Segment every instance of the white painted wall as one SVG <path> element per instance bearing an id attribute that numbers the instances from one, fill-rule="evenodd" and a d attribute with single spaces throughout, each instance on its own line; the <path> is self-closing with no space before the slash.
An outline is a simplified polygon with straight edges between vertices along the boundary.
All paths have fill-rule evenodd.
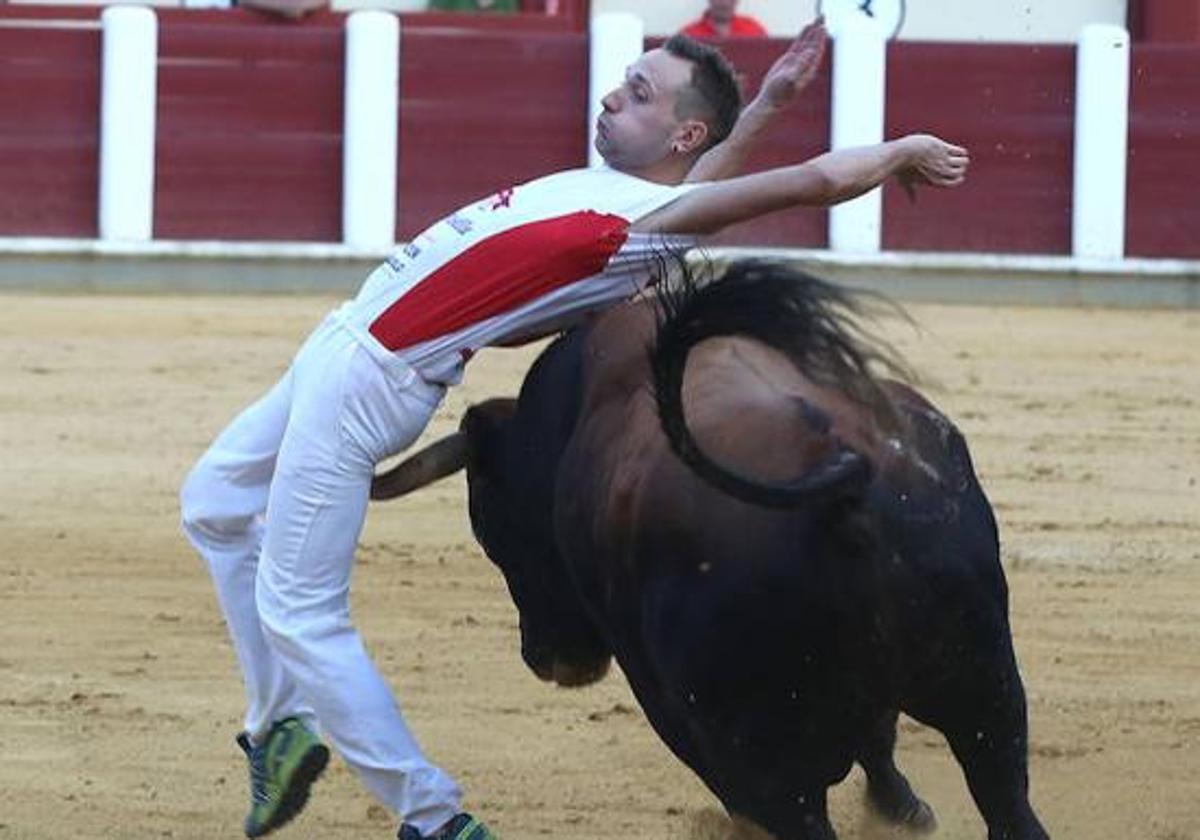
<path id="1" fill-rule="evenodd" d="M 900 38 L 915 40 L 1046 42 L 1074 42 L 1083 26 L 1089 23 L 1107 23 L 1125 26 L 1128 0 L 907 0 L 907 18 Z M 702 13 L 706 5 L 705 0 L 591 0 L 594 12 L 625 11 L 640 15 L 645 22 L 647 33 L 654 35 L 670 34 Z M 773 35 L 783 36 L 797 32 L 802 23 L 814 16 L 818 0 L 740 0 L 739 12 L 757 17 Z"/>

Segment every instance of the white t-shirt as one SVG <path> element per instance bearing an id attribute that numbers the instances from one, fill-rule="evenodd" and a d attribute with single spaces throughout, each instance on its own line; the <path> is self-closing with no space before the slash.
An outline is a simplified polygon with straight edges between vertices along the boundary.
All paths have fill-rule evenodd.
<path id="1" fill-rule="evenodd" d="M 377 268 L 342 314 L 430 381 L 450 384 L 459 381 L 465 361 L 480 348 L 568 326 L 587 313 L 630 297 L 652 280 L 663 266 L 656 258 L 691 245 L 691 238 L 629 233 L 629 227 L 639 219 L 671 202 L 698 184 L 662 185 L 602 167 L 561 172 L 503 191 L 460 210 L 431 226 Z"/>

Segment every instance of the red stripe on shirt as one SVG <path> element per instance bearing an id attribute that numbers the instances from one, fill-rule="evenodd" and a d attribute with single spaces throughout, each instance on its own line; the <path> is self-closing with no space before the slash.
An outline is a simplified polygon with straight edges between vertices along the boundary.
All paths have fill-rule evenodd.
<path id="1" fill-rule="evenodd" d="M 621 217 L 584 211 L 521 225 L 486 238 L 442 265 L 391 305 L 369 327 L 371 334 L 391 351 L 400 350 L 464 328 L 516 308 L 561 287 L 601 272 L 627 239 L 629 222 Z"/>

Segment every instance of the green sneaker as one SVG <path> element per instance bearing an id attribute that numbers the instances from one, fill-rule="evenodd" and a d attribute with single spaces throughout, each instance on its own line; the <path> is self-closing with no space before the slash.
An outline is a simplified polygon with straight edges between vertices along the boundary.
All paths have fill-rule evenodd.
<path id="1" fill-rule="evenodd" d="M 480 821 L 468 814 L 464 813 L 458 815 L 447 825 L 443 831 L 434 838 L 428 838 L 423 835 L 412 826 L 407 824 L 401 826 L 398 836 L 398 840 L 499 840 L 498 836 L 493 833 Z"/>
<path id="2" fill-rule="evenodd" d="M 329 760 L 329 749 L 297 718 L 287 718 L 274 724 L 262 745 L 252 745 L 246 733 L 240 734 L 236 740 L 246 754 L 250 767 L 251 807 L 244 824 L 245 836 L 253 838 L 263 836 L 291 820 L 305 805 L 312 784 L 324 770 Z"/>

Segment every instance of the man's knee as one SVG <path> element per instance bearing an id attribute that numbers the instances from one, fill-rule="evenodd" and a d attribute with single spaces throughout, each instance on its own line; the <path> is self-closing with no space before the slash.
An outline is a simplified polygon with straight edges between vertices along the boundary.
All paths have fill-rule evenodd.
<path id="1" fill-rule="evenodd" d="M 254 519 L 255 513 L 235 504 L 238 491 L 224 478 L 220 469 L 206 453 L 195 465 L 183 483 L 179 494 L 181 525 L 184 533 L 197 549 L 225 546 L 243 539 Z"/>
<path id="2" fill-rule="evenodd" d="M 294 586 L 294 582 L 271 581 L 272 576 L 260 565 L 255 590 L 256 606 L 265 638 L 276 652 L 284 655 L 311 647 L 345 632 L 353 632 L 346 599 L 336 592 L 321 597 L 309 591 L 299 594 L 300 587 Z"/>

